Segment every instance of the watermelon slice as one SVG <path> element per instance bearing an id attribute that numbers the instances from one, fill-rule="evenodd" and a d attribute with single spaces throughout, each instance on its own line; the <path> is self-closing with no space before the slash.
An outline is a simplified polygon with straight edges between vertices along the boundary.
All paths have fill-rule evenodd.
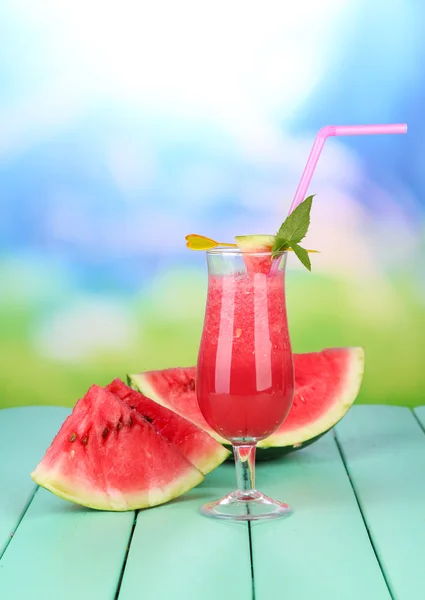
<path id="1" fill-rule="evenodd" d="M 107 390 L 95 385 L 78 401 L 71 415 L 66 419 L 45 455 L 31 476 L 35 482 L 63 498 L 84 506 L 101 510 L 122 511 L 143 508 L 161 504 L 185 493 L 203 480 L 203 475 L 176 447 L 156 432 L 148 420 Z"/>
<path id="2" fill-rule="evenodd" d="M 263 234 L 254 234 L 256 235 L 235 236 L 235 242 L 242 253 L 270 253 L 275 240 L 275 236 Z M 272 261 L 271 255 L 255 256 L 250 255 L 243 257 L 248 272 L 252 274 L 257 273 L 269 274 Z"/>
<path id="3" fill-rule="evenodd" d="M 116 379 L 105 388 L 117 396 L 151 423 L 155 430 L 166 439 L 177 447 L 179 451 L 205 475 L 214 469 L 227 458 L 230 452 L 204 431 L 185 418 L 162 406 L 137 391 L 132 389 L 119 379 Z"/>
<path id="4" fill-rule="evenodd" d="M 364 353 L 362 348 L 335 348 L 307 354 L 294 354 L 295 386 L 295 395 L 291 410 L 286 420 L 274 434 L 258 443 L 258 458 L 270 458 L 274 455 L 283 454 L 305 446 L 313 442 L 330 429 L 345 415 L 357 396 L 362 379 L 364 368 Z M 222 443 L 229 443 L 211 429 L 203 417 L 198 407 L 195 391 L 196 367 L 189 367 L 147 372 L 129 376 L 129 384 L 162 405 L 166 406 L 201 427 Z"/>

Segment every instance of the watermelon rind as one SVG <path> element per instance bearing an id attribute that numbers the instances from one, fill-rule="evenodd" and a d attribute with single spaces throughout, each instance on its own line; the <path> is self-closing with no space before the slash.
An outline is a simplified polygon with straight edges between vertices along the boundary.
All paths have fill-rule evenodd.
<path id="1" fill-rule="evenodd" d="M 206 475 L 214 470 L 221 464 L 228 459 L 231 454 L 231 450 L 222 445 L 222 449 L 220 452 L 218 449 L 214 456 L 209 457 L 211 458 L 206 458 L 200 463 L 196 465 L 199 470 L 205 475 Z"/>
<path id="2" fill-rule="evenodd" d="M 260 447 L 259 448 L 257 444 L 256 453 L 256 462 L 261 462 L 273 460 L 287 455 L 296 451 L 307 447 L 319 440 L 323 436 L 333 428 L 331 428 L 314 437 L 293 446 L 292 445 L 279 447 L 278 446 L 268 447 Z M 230 450 L 232 447 L 227 443 L 226 447 Z"/>
<path id="3" fill-rule="evenodd" d="M 235 236 L 235 242 L 239 249 L 243 252 L 270 252 L 274 244 L 275 236 L 267 234 L 251 234 L 253 235 Z"/>
<path id="4" fill-rule="evenodd" d="M 291 447 L 295 449 L 308 441 L 324 434 L 340 421 L 345 415 L 355 400 L 359 392 L 364 372 L 364 350 L 360 347 L 353 347 L 345 349 L 349 354 L 348 360 L 349 364 L 345 376 L 345 380 L 341 383 L 339 391 L 335 394 L 334 401 L 322 415 L 311 423 L 284 433 L 275 433 L 258 443 L 258 448 L 264 449 L 278 447 Z"/>
<path id="5" fill-rule="evenodd" d="M 74 481 L 69 481 L 61 476 L 60 469 L 44 469 L 40 464 L 31 475 L 35 483 L 63 499 L 88 508 L 105 511 L 113 511 L 120 512 L 148 508 L 168 502 L 184 494 L 203 481 L 203 474 L 194 468 L 189 470 L 186 474 L 174 479 L 172 483 L 162 487 L 151 489 L 146 493 L 122 494 L 118 489 L 111 489 L 104 493 L 92 490 L 88 490 L 87 485 L 77 486 Z"/>

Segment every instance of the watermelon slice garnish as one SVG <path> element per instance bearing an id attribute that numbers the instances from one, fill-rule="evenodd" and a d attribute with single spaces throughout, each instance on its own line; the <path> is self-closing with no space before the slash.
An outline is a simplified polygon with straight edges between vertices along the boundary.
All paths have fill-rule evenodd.
<path id="1" fill-rule="evenodd" d="M 273 259 L 271 253 L 277 236 L 266 234 L 251 234 L 253 235 L 236 236 L 235 241 L 237 246 L 242 253 L 245 264 L 248 272 L 252 274 L 259 273 L 269 274 L 272 264 Z M 316 253 L 317 250 L 307 249 L 306 253 Z M 292 247 L 288 247 L 283 251 L 288 252 L 293 252 Z"/>
<path id="2" fill-rule="evenodd" d="M 287 418 L 275 433 L 258 443 L 258 449 L 264 449 L 264 459 L 275 448 L 281 450 L 281 454 L 300 448 L 314 441 L 334 426 L 346 413 L 358 395 L 364 371 L 364 352 L 362 348 L 335 348 L 307 354 L 294 354 L 295 390 L 293 405 Z M 195 390 L 196 371 L 194 367 L 145 372 L 128 376 L 130 385 L 160 404 L 183 416 L 206 431 L 218 441 L 222 443 L 229 443 L 211 429 L 203 417 L 198 406 Z"/>
<path id="3" fill-rule="evenodd" d="M 84 397 L 78 401 L 71 414 L 65 421 L 42 460 L 31 475 L 34 481 L 62 498 L 84 506 L 101 510 L 122 511 L 149 507 L 164 503 L 185 493 L 203 480 L 203 475 L 179 450 L 176 446 L 159 434 L 148 420 L 112 393 L 94 384 Z"/>
<path id="4" fill-rule="evenodd" d="M 219 242 L 211 238 L 198 234 L 189 234 L 185 236 L 187 247 L 192 250 L 209 250 L 219 247 L 232 247 L 237 248 L 241 251 L 247 272 L 253 275 L 257 273 L 269 274 L 271 269 L 273 259 L 271 253 L 276 240 L 276 236 L 268 234 L 255 234 L 239 236 L 235 237 L 235 244 Z M 283 248 L 280 252 L 295 251 L 290 245 Z M 309 249 L 308 248 L 307 253 L 315 253 L 318 251 Z"/>
<path id="5" fill-rule="evenodd" d="M 248 272 L 252 274 L 259 273 L 269 274 L 272 262 L 271 250 L 275 240 L 275 236 L 264 234 L 257 234 L 253 235 L 237 236 L 235 238 L 236 244 L 242 253 L 244 253 L 243 258 Z M 257 252 L 258 256 L 254 256 Z"/>
<path id="6" fill-rule="evenodd" d="M 228 457 L 230 452 L 226 449 L 205 431 L 171 410 L 158 404 L 141 393 L 129 387 L 119 379 L 116 379 L 105 388 L 117 396 L 149 421 L 157 432 L 171 443 L 175 445 L 181 453 L 205 475 L 214 469 Z"/>

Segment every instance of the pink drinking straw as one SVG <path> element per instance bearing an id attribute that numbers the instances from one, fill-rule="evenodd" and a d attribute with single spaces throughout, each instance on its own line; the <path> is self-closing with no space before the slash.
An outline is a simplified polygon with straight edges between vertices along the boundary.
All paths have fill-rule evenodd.
<path id="1" fill-rule="evenodd" d="M 333 136 L 365 135 L 386 134 L 403 134 L 407 132 L 407 124 L 377 124 L 375 125 L 335 126 L 327 126 L 320 129 L 316 137 L 297 189 L 288 214 L 292 212 L 304 199 L 325 142 L 328 137 Z"/>

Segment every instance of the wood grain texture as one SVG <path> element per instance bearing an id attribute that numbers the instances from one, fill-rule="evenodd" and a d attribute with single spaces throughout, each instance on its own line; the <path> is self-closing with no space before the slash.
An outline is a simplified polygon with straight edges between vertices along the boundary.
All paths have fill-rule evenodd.
<path id="1" fill-rule="evenodd" d="M 49 492 L 40 488 L 34 498 L 12 541 L 9 545 L 0 563 L 0 598 L 18 600 L 45 600 L 49 598 L 64 600 L 114 600 L 134 519 L 134 512 L 116 513 L 97 511 L 83 508 L 56 497 Z"/>
<path id="2" fill-rule="evenodd" d="M 393 595 L 398 600 L 417 600 L 425 596 L 425 434 L 409 408 L 385 406 L 355 406 L 341 423 L 337 426 L 336 431 L 343 455 L 378 557 Z"/>
<path id="3" fill-rule="evenodd" d="M 418 407 L 413 411 L 416 417 L 419 421 L 424 431 L 425 431 L 425 406 L 420 406 L 422 407 Z"/>
<path id="4" fill-rule="evenodd" d="M 128 555 L 127 548 L 134 522 L 135 513 L 114 513 L 91 511 L 66 502 L 39 488 L 33 498 L 35 487 L 29 475 L 41 457 L 69 410 L 52 407 L 32 407 L 0 410 L 0 542 L 5 551 L 0 563 L 0 598 L 9 600 L 45 600 L 53 589 L 60 600 L 114 600 L 118 586 L 120 600 L 137 598 L 201 600 L 250 600 L 253 596 L 248 528 L 246 524 L 215 521 L 200 515 L 199 508 L 202 503 L 220 497 L 235 487 L 234 465 L 226 464 L 210 474 L 202 484 L 176 501 L 139 513 Z M 295 512 L 286 519 L 252 524 L 251 533 L 256 600 L 271 598 L 328 600 L 391 599 L 404 600 L 420 599 L 425 586 L 425 518 L 425 434 L 418 421 L 425 427 L 425 406 L 415 410 L 416 418 L 408 408 L 379 406 L 355 406 L 335 429 L 340 451 L 331 432 L 312 446 L 276 461 L 257 465 L 257 486 L 265 493 L 290 503 Z M 120 577 L 124 563 L 126 568 L 120 585 Z"/>
<path id="5" fill-rule="evenodd" d="M 69 409 L 54 407 L 24 407 L 0 410 L 0 556 L 9 542 L 36 489 L 30 475 L 43 455 L 66 416 L 70 413 Z"/>
<path id="6" fill-rule="evenodd" d="M 287 600 L 304 600 L 309 597 L 318 600 L 357 600 L 361 598 L 377 600 L 392 600 L 370 542 L 366 529 L 336 444 L 331 432 L 309 447 L 274 462 L 259 464 L 257 468 L 257 486 L 264 493 L 290 504 L 294 512 L 289 517 L 279 520 L 252 524 L 254 579 L 257 600 L 264 600 L 277 597 Z"/>
<path id="7" fill-rule="evenodd" d="M 191 600 L 250 600 L 252 588 L 248 528 L 246 523 L 222 522 L 202 516 L 199 511 L 201 504 L 221 497 L 235 488 L 235 469 L 233 464 L 225 464 L 207 476 L 204 482 L 185 496 L 165 505 L 139 513 L 121 588 L 119 600 L 133 600 L 137 598 L 160 600 L 178 599 Z"/>

